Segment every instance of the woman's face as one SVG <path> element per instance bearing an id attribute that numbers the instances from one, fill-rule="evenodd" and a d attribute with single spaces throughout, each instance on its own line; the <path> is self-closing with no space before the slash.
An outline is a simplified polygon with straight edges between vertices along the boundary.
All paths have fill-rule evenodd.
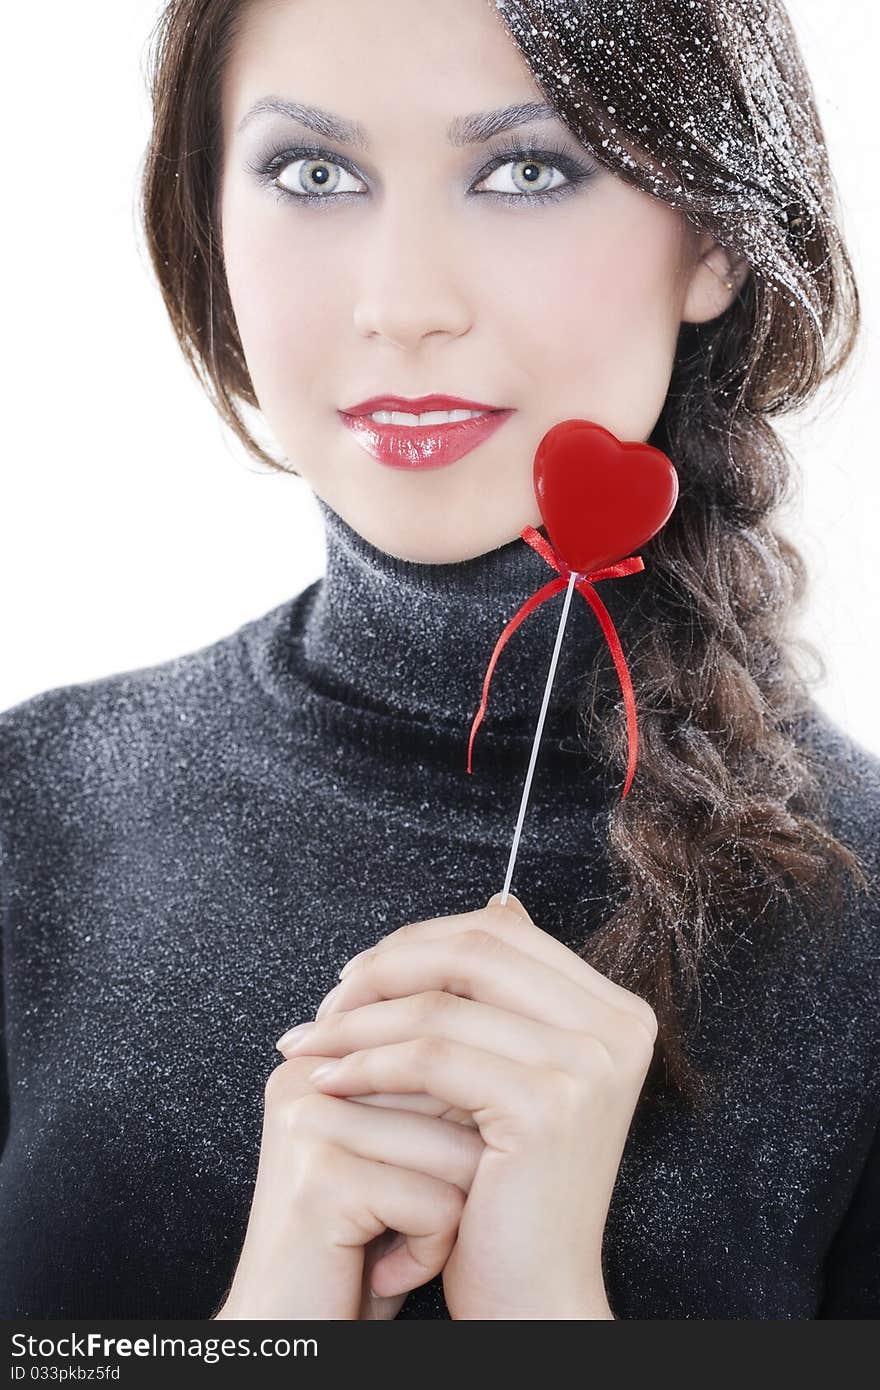
<path id="1" fill-rule="evenodd" d="M 220 204 L 224 255 L 230 295 L 253 385 L 264 417 L 292 466 L 365 540 L 399 558 L 438 563 L 468 559 L 514 539 L 526 525 L 542 525 L 531 480 L 534 455 L 543 434 L 562 419 L 586 417 L 628 441 L 648 439 L 667 393 L 680 322 L 710 319 L 730 302 L 716 248 L 673 209 L 602 169 L 554 117 L 537 118 L 479 143 L 451 143 L 447 128 L 461 118 L 544 98 L 489 0 L 253 0 L 223 78 L 224 162 Z M 388 394 L 410 398 L 445 394 L 512 411 L 494 432 L 453 462 L 422 468 L 395 467 L 372 456 L 338 412 L 365 399 Z M 360 127 L 366 146 L 316 132 L 277 111 L 248 112 L 268 97 L 318 107 Z M 513 141 L 521 151 L 497 161 Z"/>

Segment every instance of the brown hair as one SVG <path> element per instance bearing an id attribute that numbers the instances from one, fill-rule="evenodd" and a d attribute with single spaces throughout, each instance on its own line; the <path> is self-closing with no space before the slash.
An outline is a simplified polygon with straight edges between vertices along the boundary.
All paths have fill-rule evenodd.
<path id="1" fill-rule="evenodd" d="M 709 0 L 692 7 L 675 0 L 595 0 L 584 6 L 550 0 L 499 0 L 497 12 L 559 118 L 601 163 L 626 182 L 679 208 L 695 229 L 708 230 L 750 273 L 728 309 L 708 324 L 682 324 L 668 395 L 651 441 L 676 463 L 682 488 L 671 521 L 642 552 L 647 566 L 639 598 L 621 632 L 639 702 L 639 771 L 628 797 L 607 812 L 613 911 L 584 941 L 583 957 L 654 1006 L 660 1030 L 643 1098 L 659 1099 L 664 1091 L 701 1106 L 705 1079 L 687 1052 L 687 1032 L 704 962 L 737 921 L 758 922 L 764 938 L 785 911 L 807 911 L 813 926 L 839 918 L 844 886 L 867 887 L 862 861 L 829 829 L 823 768 L 798 734 L 798 719 L 809 712 L 808 684 L 793 660 L 798 646 L 822 669 L 820 654 L 785 631 L 805 587 L 805 567 L 797 551 L 770 523 L 789 490 L 792 461 L 770 418 L 807 402 L 849 360 L 859 329 L 859 299 L 811 86 L 782 0 Z M 223 417 L 251 454 L 273 468 L 282 468 L 252 436 L 242 406 L 258 408 L 235 323 L 222 261 L 216 203 L 222 154 L 219 80 L 248 0 L 169 0 L 155 30 L 151 76 L 154 122 L 143 173 L 142 216 L 152 263 L 182 351 Z M 619 690 L 611 662 L 598 659 L 581 712 L 621 781 L 627 753 Z"/>

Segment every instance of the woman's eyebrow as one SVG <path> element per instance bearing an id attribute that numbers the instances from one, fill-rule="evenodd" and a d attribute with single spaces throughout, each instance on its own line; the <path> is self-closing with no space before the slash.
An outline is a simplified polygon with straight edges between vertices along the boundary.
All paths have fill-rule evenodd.
<path id="1" fill-rule="evenodd" d="M 236 127 L 239 134 L 254 118 L 267 113 L 279 113 L 321 134 L 363 150 L 369 150 L 369 141 L 363 126 L 321 108 L 273 96 L 257 99 Z M 454 118 L 447 130 L 447 137 L 451 144 L 458 146 L 482 143 L 495 136 L 522 124 L 547 119 L 558 119 L 556 111 L 547 103 L 533 101 Z"/>

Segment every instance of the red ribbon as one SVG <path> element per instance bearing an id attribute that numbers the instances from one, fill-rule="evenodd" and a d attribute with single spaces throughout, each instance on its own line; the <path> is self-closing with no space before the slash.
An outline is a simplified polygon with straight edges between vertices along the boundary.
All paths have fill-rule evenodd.
<path id="1" fill-rule="evenodd" d="M 588 602 L 598 619 L 615 664 L 625 704 L 628 738 L 628 760 L 626 777 L 621 799 L 628 794 L 635 772 L 638 744 L 638 733 L 634 692 L 621 645 L 611 617 L 591 584 L 602 579 L 622 577 L 644 570 L 644 562 L 640 556 L 631 556 L 612 565 L 591 572 L 577 580 L 574 586 Z M 503 630 L 495 646 L 484 678 L 481 703 L 472 725 L 469 739 L 467 772 L 471 773 L 472 751 L 475 735 L 487 709 L 488 693 L 492 674 L 501 651 L 512 633 L 531 612 L 559 591 L 567 587 L 569 581 L 566 577 L 550 581 L 527 599 Z M 571 572 L 562 562 L 549 542 L 534 527 L 526 526 L 520 536 L 557 571 L 568 576 Z"/>

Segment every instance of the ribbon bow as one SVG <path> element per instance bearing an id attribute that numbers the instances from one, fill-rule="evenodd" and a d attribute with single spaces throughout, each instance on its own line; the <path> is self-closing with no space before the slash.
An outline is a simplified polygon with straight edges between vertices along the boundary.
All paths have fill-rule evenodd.
<path id="1" fill-rule="evenodd" d="M 574 585 L 589 604 L 597 617 L 613 658 L 625 704 L 628 738 L 628 759 L 626 776 L 621 800 L 625 798 L 631 786 L 636 766 L 638 738 L 635 698 L 629 673 L 620 642 L 611 617 L 592 585 L 601 579 L 622 577 L 644 570 L 644 562 L 640 556 L 631 556 L 612 565 L 595 570 L 579 578 Z M 530 612 L 568 585 L 569 579 L 561 577 L 547 583 L 527 599 L 503 630 L 495 646 L 484 678 L 481 703 L 473 722 L 469 738 L 467 772 L 471 773 L 472 751 L 475 735 L 487 709 L 488 693 L 492 674 L 501 651 L 513 632 Z M 562 562 L 551 544 L 534 527 L 528 526 L 519 534 L 556 571 L 570 576 L 570 571 Z"/>

